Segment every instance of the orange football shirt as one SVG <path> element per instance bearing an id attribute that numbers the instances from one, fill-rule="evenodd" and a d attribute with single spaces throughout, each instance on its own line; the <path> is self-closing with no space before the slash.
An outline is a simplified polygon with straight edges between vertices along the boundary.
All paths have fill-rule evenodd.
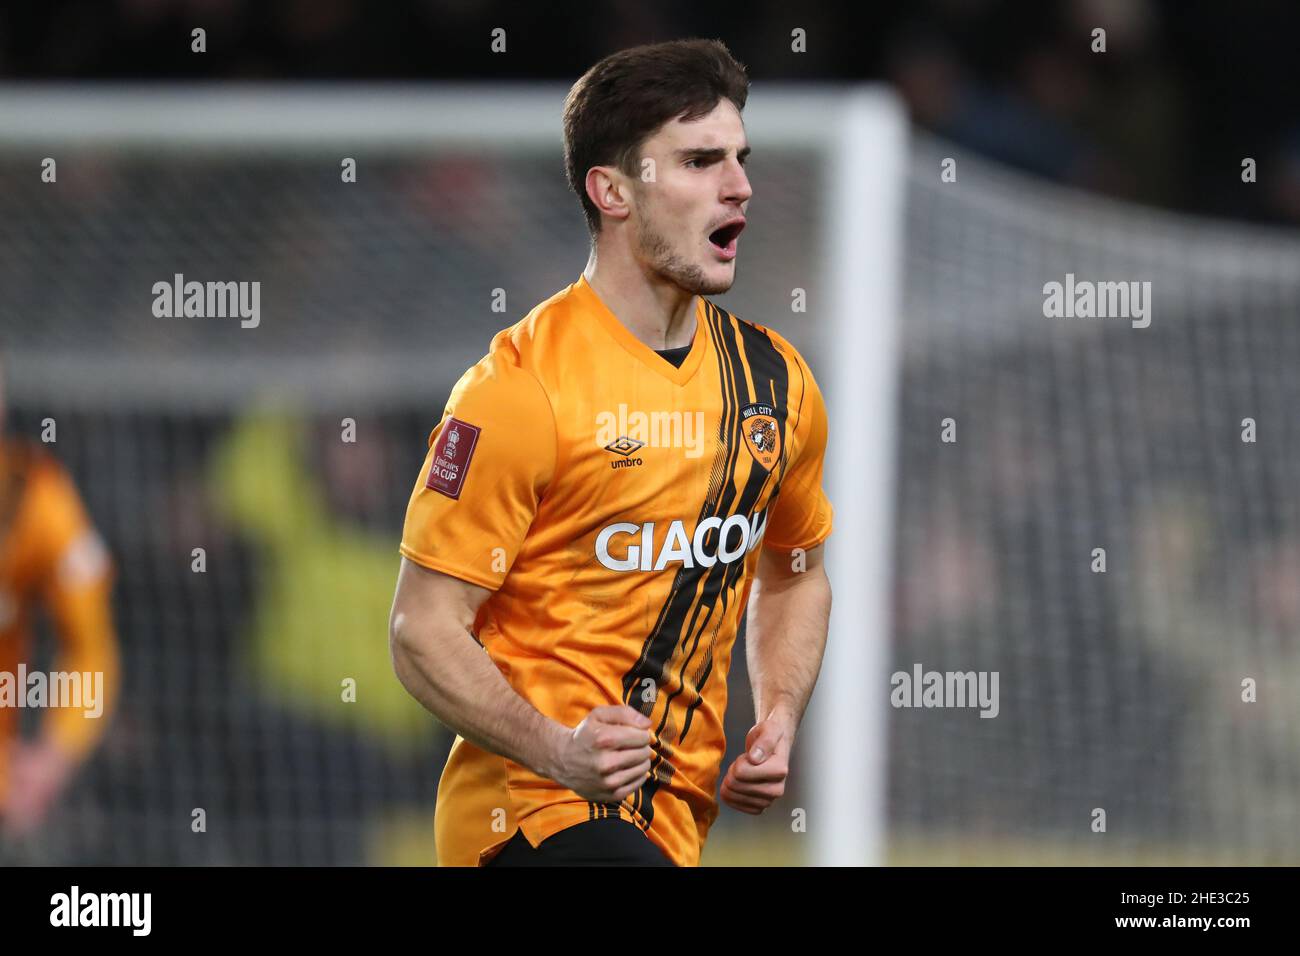
<path id="1" fill-rule="evenodd" d="M 52 669 L 60 672 L 103 673 L 102 713 L 96 718 L 75 707 L 52 707 L 45 712 L 42 730 L 78 760 L 102 738 L 117 696 L 119 657 L 110 604 L 112 568 L 108 552 L 92 525 L 66 469 L 39 446 L 16 440 L 0 440 L 0 671 L 16 676 L 20 663 L 30 664 L 33 613 L 42 606 L 49 614 L 59 646 Z M 0 706 L 0 813 L 8 786 L 8 750 L 18 733 L 18 710 Z"/>
<path id="2" fill-rule="evenodd" d="M 624 703 L 650 716 L 654 733 L 651 777 L 620 805 L 593 803 L 526 768 L 457 737 L 442 773 L 434 818 L 438 859 L 442 865 L 477 865 L 490 859 L 519 827 L 533 846 L 568 826 L 611 813 L 637 825 L 676 865 L 697 865 L 708 829 L 717 815 L 716 787 L 725 748 L 723 721 L 732 648 L 742 626 L 759 547 L 812 549 L 831 532 L 832 508 L 821 487 L 828 420 L 822 396 L 803 357 L 775 331 L 739 319 L 698 296 L 694 340 L 679 369 L 632 335 L 582 277 L 493 338 L 488 354 L 463 375 L 450 394 L 408 505 L 400 551 L 410 561 L 493 590 L 474 621 L 477 638 L 514 690 L 546 716 L 573 728 L 597 706 Z"/>

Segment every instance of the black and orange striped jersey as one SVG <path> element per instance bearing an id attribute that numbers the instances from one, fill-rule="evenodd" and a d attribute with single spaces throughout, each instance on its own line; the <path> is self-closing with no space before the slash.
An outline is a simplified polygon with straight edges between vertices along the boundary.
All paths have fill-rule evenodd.
<path id="1" fill-rule="evenodd" d="M 0 441 L 0 673 L 15 674 L 20 664 L 31 664 L 33 615 L 39 608 L 48 612 L 59 646 L 53 666 L 57 672 L 103 673 L 103 697 L 99 716 L 89 716 L 82 707 L 51 707 L 41 730 L 77 760 L 84 756 L 102 736 L 117 694 L 119 654 L 110 608 L 112 568 L 108 553 L 87 515 L 72 480 L 63 467 L 39 446 L 13 439 Z M 0 813 L 7 789 L 8 749 L 18 733 L 17 710 L 0 706 Z"/>
<path id="2" fill-rule="evenodd" d="M 636 825 L 678 865 L 695 865 L 718 809 L 715 792 L 725 745 L 723 721 L 732 648 L 741 629 L 760 548 L 811 549 L 830 535 L 833 511 L 821 487 L 828 423 L 823 398 L 805 361 L 783 337 L 696 296 L 695 339 L 679 368 L 631 334 L 582 277 L 493 338 L 488 354 L 462 376 L 450 395 L 409 502 L 400 552 L 413 562 L 493 590 L 474 620 L 478 639 L 515 691 L 548 717 L 573 728 L 596 706 L 624 703 L 652 718 L 655 753 L 648 782 L 619 805 L 597 805 L 526 768 L 457 737 L 442 774 L 434 823 L 440 864 L 473 865 L 487 861 L 519 827 L 532 845 L 573 824 L 614 813 Z"/>

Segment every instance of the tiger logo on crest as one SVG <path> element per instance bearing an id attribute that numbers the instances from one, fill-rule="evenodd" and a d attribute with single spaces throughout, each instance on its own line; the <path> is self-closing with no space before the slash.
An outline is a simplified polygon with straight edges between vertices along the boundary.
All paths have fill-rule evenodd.
<path id="1" fill-rule="evenodd" d="M 780 457 L 780 435 L 775 410 L 771 404 L 756 402 L 746 405 L 741 409 L 742 433 L 751 452 L 760 465 L 767 470 L 771 470 Z"/>

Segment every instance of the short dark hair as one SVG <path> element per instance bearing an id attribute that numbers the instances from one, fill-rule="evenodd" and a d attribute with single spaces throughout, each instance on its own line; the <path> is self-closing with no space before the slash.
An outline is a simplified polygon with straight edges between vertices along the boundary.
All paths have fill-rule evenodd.
<path id="1" fill-rule="evenodd" d="M 687 39 L 633 47 L 613 54 L 596 63 L 571 88 L 564 103 L 563 120 L 565 165 L 569 184 L 581 202 L 593 238 L 600 230 L 600 213 L 585 191 L 586 173 L 594 166 L 613 165 L 629 175 L 635 175 L 635 154 L 638 148 L 664 124 L 677 118 L 689 121 L 710 113 L 724 97 L 743 112 L 750 83 L 744 66 L 735 60 L 723 42 L 717 40 Z"/>

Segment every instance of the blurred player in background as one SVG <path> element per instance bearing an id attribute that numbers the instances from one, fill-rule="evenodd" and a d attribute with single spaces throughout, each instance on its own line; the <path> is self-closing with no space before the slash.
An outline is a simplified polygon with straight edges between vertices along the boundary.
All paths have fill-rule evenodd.
<path id="1" fill-rule="evenodd" d="M 3 371 L 0 367 L 0 681 L 7 683 L 0 695 L 0 840 L 34 834 L 68 787 L 76 770 L 102 738 L 117 695 L 119 656 L 110 603 L 112 568 L 106 549 L 89 520 L 76 489 L 63 467 L 42 446 L 5 434 Z M 51 668 L 54 673 L 90 675 L 102 698 L 95 701 L 95 717 L 83 706 L 48 706 L 40 710 L 36 734 L 23 740 L 15 694 L 27 694 L 27 687 L 17 685 L 21 664 L 29 674 L 37 670 L 34 659 L 33 618 L 39 608 L 47 612 L 59 646 Z"/>
<path id="2" fill-rule="evenodd" d="M 823 398 L 803 357 L 776 332 L 731 315 L 704 298 L 730 289 L 751 188 L 743 165 L 750 151 L 741 117 L 749 89 L 745 71 L 719 42 L 694 40 L 632 48 L 602 60 L 573 85 L 564 108 L 567 175 L 587 217 L 593 248 L 583 276 L 494 337 L 489 352 L 453 388 L 408 506 L 390 638 L 395 670 L 410 692 L 458 734 L 440 780 L 435 823 L 438 861 L 445 865 L 696 865 L 718 809 L 728 672 L 734 642 L 744 632 L 757 721 L 720 788 L 723 801 L 744 813 L 759 814 L 784 792 L 794 738 L 820 668 L 831 599 L 821 554 L 833 513 L 820 484 L 828 426 Z"/>

